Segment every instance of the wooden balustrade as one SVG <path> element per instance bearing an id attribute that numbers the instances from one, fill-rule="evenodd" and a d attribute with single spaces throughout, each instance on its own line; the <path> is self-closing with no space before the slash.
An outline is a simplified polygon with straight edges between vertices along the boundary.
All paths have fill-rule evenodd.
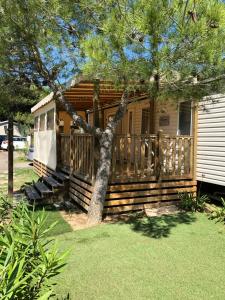
<path id="1" fill-rule="evenodd" d="M 193 136 L 173 136 L 163 135 L 161 131 L 156 135 L 116 135 L 114 139 L 113 148 L 110 182 L 133 182 L 165 179 L 192 179 L 193 143 Z M 75 129 L 71 129 L 71 136 L 61 135 L 61 163 L 65 166 L 70 166 L 70 172 L 90 182 L 94 179 L 94 136 L 87 134 L 82 134 L 75 132 Z"/>
<path id="2" fill-rule="evenodd" d="M 61 157 L 60 161 L 61 165 L 65 168 L 69 168 L 70 166 L 70 135 L 61 134 L 60 137 L 60 153 Z"/>
<path id="3" fill-rule="evenodd" d="M 171 136 L 163 135 L 161 132 L 156 135 L 116 135 L 114 141 L 112 163 L 111 182 L 124 181 L 137 181 L 179 178 L 179 179 L 192 178 L 192 164 L 193 142 L 193 137 L 189 136 Z"/>
<path id="4" fill-rule="evenodd" d="M 75 129 L 71 129 L 70 144 L 70 157 L 69 155 L 70 163 L 70 172 L 83 178 L 84 180 L 91 181 L 93 180 L 94 172 L 94 138 L 92 135 L 88 134 L 83 134 L 77 133 L 76 134 Z"/>

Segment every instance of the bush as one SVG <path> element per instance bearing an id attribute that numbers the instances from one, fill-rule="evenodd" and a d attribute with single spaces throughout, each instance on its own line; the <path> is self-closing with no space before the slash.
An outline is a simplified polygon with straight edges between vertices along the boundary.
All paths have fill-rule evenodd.
<path id="1" fill-rule="evenodd" d="M 8 198 L 10 197 L 4 196 L 1 192 L 0 195 L 0 223 L 1 225 L 5 224 L 5 222 L 9 219 L 11 210 L 12 208 L 12 199 Z"/>
<path id="2" fill-rule="evenodd" d="M 180 194 L 180 205 L 181 209 L 183 209 L 187 211 L 204 211 L 206 202 L 208 201 L 208 196 L 206 195 L 198 195 L 195 197 L 190 193 L 184 193 Z"/>
<path id="3" fill-rule="evenodd" d="M 52 277 L 56 276 L 64 265 L 64 258 L 65 254 L 60 256 L 55 246 L 50 240 L 46 240 L 46 234 L 53 228 L 55 224 L 46 229 L 45 226 L 47 215 L 43 212 L 36 214 L 32 211 L 30 211 L 26 204 L 21 203 L 13 210 L 12 217 L 10 224 L 2 225 L 2 230 L 0 238 L 0 298 L 3 300 L 13 299 L 18 300 L 50 299 L 48 298 L 53 295 L 53 284 Z"/>
<path id="4" fill-rule="evenodd" d="M 211 219 L 217 219 L 218 222 L 225 222 L 225 200 L 222 198 L 221 197 L 222 207 L 215 207 L 215 208 L 211 214 L 211 216 L 210 214 Z"/>

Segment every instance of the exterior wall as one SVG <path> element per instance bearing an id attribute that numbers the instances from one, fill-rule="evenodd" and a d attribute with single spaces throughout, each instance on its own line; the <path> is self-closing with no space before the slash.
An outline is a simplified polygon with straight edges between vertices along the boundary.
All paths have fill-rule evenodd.
<path id="1" fill-rule="evenodd" d="M 34 159 L 44 164 L 50 168 L 54 170 L 56 169 L 57 158 L 56 157 L 56 128 L 53 129 L 55 130 L 47 130 L 39 131 L 39 130 L 34 132 Z M 34 114 L 34 117 L 40 116 L 41 114 L 45 113 L 53 108 L 56 109 L 55 101 L 51 101 L 51 102 L 37 110 Z M 54 116 L 54 122 L 56 119 L 56 112 Z"/>
<path id="2" fill-rule="evenodd" d="M 178 104 L 170 102 L 165 103 L 161 103 L 157 102 L 155 106 L 155 132 L 162 129 L 164 133 L 172 135 L 176 135 L 178 127 Z M 122 126 L 121 124 L 122 132 L 120 133 L 124 134 L 128 133 L 128 116 L 129 112 L 133 112 L 133 127 L 132 134 L 141 134 L 142 118 L 142 109 L 149 107 L 150 103 L 151 102 L 148 99 L 128 104 L 127 112 L 124 117 L 122 121 Z M 114 107 L 110 108 L 104 110 L 104 126 L 105 126 L 110 115 L 114 115 L 118 107 Z M 161 116 L 169 116 L 169 125 L 163 126 L 159 126 L 159 121 Z M 93 121 L 93 112 L 89 116 L 89 121 L 92 125 Z"/>
<path id="3" fill-rule="evenodd" d="M 65 111 L 59 111 L 58 116 L 59 121 L 63 121 L 64 123 L 64 127 L 63 131 L 65 134 L 69 134 L 70 132 L 70 128 L 72 120 L 72 117 Z M 84 118 L 85 118 L 85 112 L 83 111 L 78 111 L 78 115 L 79 115 Z"/>
<path id="4" fill-rule="evenodd" d="M 178 105 L 177 103 L 169 102 L 164 103 L 160 102 L 157 102 L 155 106 L 155 131 L 163 130 L 164 133 L 171 135 L 177 135 L 178 125 L 179 120 L 178 115 Z M 169 119 L 169 125 L 161 126 L 160 125 L 160 118 L 163 117 L 168 117 Z"/>
<path id="5" fill-rule="evenodd" d="M 225 95 L 215 95 L 207 99 L 206 97 L 199 105 L 198 116 L 198 125 L 197 158 L 197 180 L 214 184 L 225 186 Z"/>

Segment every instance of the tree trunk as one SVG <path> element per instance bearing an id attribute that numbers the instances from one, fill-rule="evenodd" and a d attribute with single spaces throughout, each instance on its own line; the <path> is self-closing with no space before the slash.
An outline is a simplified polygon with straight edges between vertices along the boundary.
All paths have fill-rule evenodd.
<path id="1" fill-rule="evenodd" d="M 11 116 L 9 116 L 8 123 L 8 195 L 11 196 L 13 195 L 13 117 Z"/>
<path id="2" fill-rule="evenodd" d="M 94 187 L 88 213 L 88 224 L 96 224 L 102 222 L 102 217 L 105 199 L 105 197 L 107 190 L 109 177 L 110 173 L 112 153 L 113 138 L 118 124 L 123 117 L 126 111 L 128 99 L 128 92 L 125 90 L 123 95 L 119 106 L 113 119 L 113 120 L 109 121 L 104 132 L 102 134 L 100 140 L 100 155 Z"/>
<path id="3" fill-rule="evenodd" d="M 103 133 L 100 142 L 100 156 L 95 180 L 94 189 L 89 208 L 88 215 L 88 224 L 96 224 L 102 222 L 102 217 L 104 205 L 105 197 L 107 190 L 108 185 L 108 181 L 110 173 L 111 164 L 112 150 L 113 134 L 112 130 L 108 130 Z"/>

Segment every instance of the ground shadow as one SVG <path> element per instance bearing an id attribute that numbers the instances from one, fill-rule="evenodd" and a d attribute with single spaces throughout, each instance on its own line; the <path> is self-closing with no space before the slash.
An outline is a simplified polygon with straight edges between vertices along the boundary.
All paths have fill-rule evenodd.
<path id="1" fill-rule="evenodd" d="M 170 215 L 155 216 L 147 217 L 140 217 L 140 215 L 130 216 L 127 220 L 123 221 L 119 221 L 120 224 L 130 224 L 132 230 L 139 232 L 146 236 L 157 239 L 169 237 L 170 234 L 172 229 L 180 224 L 184 224 L 188 225 L 196 221 L 196 218 L 194 214 L 190 213 L 181 212 L 176 214 Z"/>

